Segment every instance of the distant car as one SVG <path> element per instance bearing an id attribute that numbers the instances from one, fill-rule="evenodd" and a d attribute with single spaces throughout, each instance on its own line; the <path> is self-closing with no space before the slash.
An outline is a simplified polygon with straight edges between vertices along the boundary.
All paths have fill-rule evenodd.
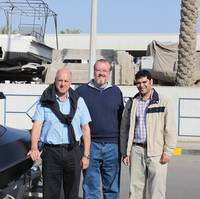
<path id="1" fill-rule="evenodd" d="M 0 67 L 0 83 L 4 83 L 5 81 L 14 82 L 21 82 L 25 83 L 36 82 L 41 82 L 45 71 L 45 66 L 37 63 L 28 63 L 24 65 L 13 66 L 7 67 Z"/>
<path id="2" fill-rule="evenodd" d="M 37 63 L 27 63 L 29 64 L 22 65 L 21 68 L 22 72 L 24 70 L 39 70 L 37 69 L 44 70 L 45 68 L 46 67 Z"/>

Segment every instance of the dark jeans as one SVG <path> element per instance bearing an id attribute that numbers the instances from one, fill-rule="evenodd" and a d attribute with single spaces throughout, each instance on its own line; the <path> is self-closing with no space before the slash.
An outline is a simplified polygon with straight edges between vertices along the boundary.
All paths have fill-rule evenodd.
<path id="1" fill-rule="evenodd" d="M 63 187 L 65 198 L 66 199 L 78 199 L 79 186 L 80 180 L 80 175 L 81 169 L 80 164 L 81 154 L 79 144 L 72 149 L 67 149 L 69 148 L 61 146 L 63 147 L 55 146 L 57 147 L 49 146 L 45 146 L 42 154 L 42 158 L 43 164 L 42 163 L 43 185 L 43 198 L 46 199 L 59 199 L 60 197 L 61 187 L 62 181 L 63 183 Z"/>

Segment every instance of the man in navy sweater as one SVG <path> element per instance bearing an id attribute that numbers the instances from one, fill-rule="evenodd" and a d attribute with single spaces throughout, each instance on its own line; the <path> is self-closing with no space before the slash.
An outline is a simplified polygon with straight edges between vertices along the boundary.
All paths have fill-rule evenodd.
<path id="1" fill-rule="evenodd" d="M 119 134 L 120 124 L 122 113 L 124 107 L 122 94 L 120 90 L 116 85 L 111 86 L 108 82 L 111 70 L 112 69 L 110 64 L 106 59 L 101 59 L 95 62 L 94 69 L 94 78 L 88 83 L 77 88 L 77 90 L 81 97 L 83 97 L 89 110 L 92 120 L 90 124 L 92 141 L 90 151 L 90 163 L 89 168 L 83 171 L 84 180 L 83 181 L 83 191 L 85 199 L 100 199 L 100 179 L 102 179 L 102 187 L 103 195 L 104 199 L 119 199 L 120 172 L 121 160 L 119 148 Z"/>

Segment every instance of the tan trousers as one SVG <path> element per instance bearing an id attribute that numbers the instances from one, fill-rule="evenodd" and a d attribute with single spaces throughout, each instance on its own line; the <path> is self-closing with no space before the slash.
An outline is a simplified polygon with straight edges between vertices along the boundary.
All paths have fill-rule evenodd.
<path id="1" fill-rule="evenodd" d="M 147 149 L 144 148 L 139 146 L 133 145 L 132 150 L 131 156 L 130 177 L 130 192 L 129 199 L 165 199 L 166 186 L 167 168 L 168 164 L 160 164 L 160 156 L 151 157 L 147 157 Z"/>

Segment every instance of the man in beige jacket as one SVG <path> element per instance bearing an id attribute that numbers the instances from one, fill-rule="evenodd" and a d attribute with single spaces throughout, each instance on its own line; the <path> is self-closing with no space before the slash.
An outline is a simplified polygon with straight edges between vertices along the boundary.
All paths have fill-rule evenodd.
<path id="1" fill-rule="evenodd" d="M 135 76 L 136 81 L 135 84 L 139 91 L 136 95 L 127 102 L 123 114 L 121 123 L 120 136 L 121 151 L 123 158 L 123 162 L 126 166 L 130 166 L 130 192 L 129 199 L 165 199 L 166 185 L 167 167 L 171 157 L 172 152 L 176 145 L 176 138 L 177 140 L 176 132 L 174 114 L 169 100 L 157 93 L 155 89 L 153 89 L 153 80 L 150 72 L 146 70 L 140 70 Z"/>

